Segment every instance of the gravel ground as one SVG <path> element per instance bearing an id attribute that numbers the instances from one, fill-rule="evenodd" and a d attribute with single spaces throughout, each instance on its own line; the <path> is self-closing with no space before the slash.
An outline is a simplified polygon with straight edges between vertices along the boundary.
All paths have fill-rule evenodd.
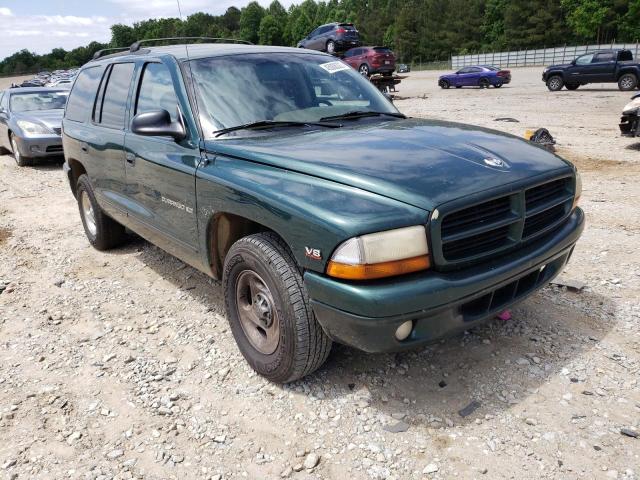
<path id="1" fill-rule="evenodd" d="M 599 87 L 557 94 L 548 93 L 534 70 L 515 70 L 513 84 L 500 90 L 438 90 L 434 73 L 415 73 L 402 86 L 398 106 L 408 114 L 455 119 L 517 133 L 531 126 L 547 126 L 556 137 L 562 154 L 575 161 L 583 172 L 587 228 L 564 275 L 587 285 L 581 293 L 550 286 L 515 308 L 511 321 L 494 320 L 465 334 L 417 351 L 391 355 L 368 355 L 337 345 L 321 371 L 287 387 L 272 385 L 252 373 L 237 350 L 225 319 L 220 285 L 142 240 L 132 239 L 128 246 L 108 253 L 93 251 L 84 237 L 77 209 L 58 164 L 18 169 L 10 156 L 0 157 L 0 479 L 178 479 L 418 479 L 473 478 L 638 479 L 640 473 L 640 405 L 640 264 L 638 257 L 640 222 L 637 212 L 640 172 L 637 143 L 617 137 L 616 120 L 629 95 Z M 493 122 L 493 117 L 515 117 L 520 123 Z"/>

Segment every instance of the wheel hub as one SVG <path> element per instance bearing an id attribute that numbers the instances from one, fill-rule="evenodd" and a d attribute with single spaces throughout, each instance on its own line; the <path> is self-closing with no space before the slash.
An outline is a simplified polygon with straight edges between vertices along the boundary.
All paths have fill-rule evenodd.
<path id="1" fill-rule="evenodd" d="M 97 224 L 94 211 L 93 206 L 86 191 L 82 191 L 81 198 L 81 209 L 82 213 L 87 229 L 92 236 L 95 236 L 97 232 Z"/>
<path id="2" fill-rule="evenodd" d="M 251 270 L 244 270 L 238 277 L 236 284 L 236 303 L 241 327 L 250 343 L 256 350 L 265 355 L 272 354 L 277 349 L 279 342 L 279 320 L 273 297 L 265 282 L 257 273 Z"/>

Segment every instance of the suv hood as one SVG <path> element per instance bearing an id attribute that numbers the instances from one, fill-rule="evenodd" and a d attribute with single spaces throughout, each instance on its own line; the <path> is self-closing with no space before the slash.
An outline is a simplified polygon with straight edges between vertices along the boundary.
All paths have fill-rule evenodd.
<path id="1" fill-rule="evenodd" d="M 38 122 L 44 125 L 51 130 L 61 128 L 64 109 L 52 109 L 50 110 L 42 110 L 23 112 L 14 114 L 15 120 L 21 119 Z"/>
<path id="2" fill-rule="evenodd" d="M 487 129 L 449 122 L 414 119 L 370 123 L 360 119 L 361 125 L 350 128 L 350 121 L 341 129 L 322 130 L 304 134 L 273 135 L 206 141 L 206 149 L 212 152 L 261 163 L 318 177 L 348 185 L 391 198 L 431 211 L 444 202 L 559 169 L 572 170 L 570 164 L 553 154 L 518 137 Z"/>

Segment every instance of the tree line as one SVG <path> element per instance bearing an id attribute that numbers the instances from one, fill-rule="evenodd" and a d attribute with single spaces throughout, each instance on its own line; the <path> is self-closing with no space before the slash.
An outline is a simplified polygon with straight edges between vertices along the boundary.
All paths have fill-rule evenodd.
<path id="1" fill-rule="evenodd" d="M 47 54 L 39 55 L 24 49 L 0 61 L 0 74 L 6 75 L 45 69 L 52 70 L 79 66 L 88 61 L 96 50 L 112 47 L 125 47 L 140 39 L 192 36 L 225 37 L 245 40 L 258 44 L 294 46 L 320 24 L 335 22 L 354 22 L 366 44 L 385 45 L 393 48 L 400 59 L 405 62 L 447 59 L 451 55 L 491 51 L 525 49 L 583 43 L 636 42 L 640 36 L 640 0 L 336 0 L 320 1 L 308 0 L 286 9 L 276 0 L 265 8 L 254 1 L 242 8 L 230 7 L 221 16 L 201 12 L 192 14 L 183 20 L 176 18 L 151 19 L 128 25 L 116 24 L 111 27 L 111 41 L 105 44 L 97 42 L 68 51 L 57 47 Z"/>

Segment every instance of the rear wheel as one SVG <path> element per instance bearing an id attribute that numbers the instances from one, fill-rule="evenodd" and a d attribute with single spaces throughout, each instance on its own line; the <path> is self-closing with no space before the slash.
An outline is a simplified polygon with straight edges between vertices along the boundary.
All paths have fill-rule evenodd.
<path id="1" fill-rule="evenodd" d="M 581 86 L 578 84 L 567 84 L 566 87 L 569 90 L 574 91 L 572 90 L 576 90 Z"/>
<path id="2" fill-rule="evenodd" d="M 335 43 L 333 40 L 329 40 L 326 44 L 326 52 L 330 54 L 334 54 L 335 52 Z"/>
<path id="3" fill-rule="evenodd" d="M 328 357 L 331 347 L 331 341 L 326 335 L 317 321 L 309 304 L 309 299 L 303 284 L 301 273 L 286 245 L 277 235 L 270 233 L 259 233 L 240 239 L 230 249 L 225 260 L 223 280 L 226 310 L 231 329 L 239 349 L 252 368 L 258 373 L 273 382 L 286 383 L 299 379 L 319 368 Z"/>
<path id="4" fill-rule="evenodd" d="M 481 78 L 478 83 L 479 87 L 482 88 L 489 88 L 490 84 L 489 80 L 486 78 Z"/>
<path id="5" fill-rule="evenodd" d="M 619 78 L 618 83 L 619 89 L 622 91 L 627 91 L 634 90 L 638 85 L 638 81 L 637 77 L 633 74 L 627 73 L 629 74 L 624 74 Z"/>
<path id="6" fill-rule="evenodd" d="M 546 83 L 549 90 L 552 91 L 557 91 L 561 90 L 564 85 L 564 83 L 563 79 L 559 76 L 556 75 L 549 78 Z"/>
<path id="7" fill-rule="evenodd" d="M 79 177 L 77 185 L 77 199 L 81 218 L 86 236 L 93 247 L 101 251 L 107 250 L 118 246 L 123 243 L 126 238 L 125 228 L 120 224 L 105 214 L 97 203 L 88 175 L 84 174 Z"/>
<path id="8" fill-rule="evenodd" d="M 16 138 L 14 134 L 11 134 L 10 139 L 12 150 L 13 155 L 17 165 L 21 167 L 27 166 L 31 165 L 32 161 L 30 158 L 24 156 L 20 153 Z"/>
<path id="9" fill-rule="evenodd" d="M 370 73 L 370 70 L 368 65 L 366 64 L 362 64 L 359 68 L 359 73 L 363 75 L 364 76 L 369 77 Z"/>
<path id="10" fill-rule="evenodd" d="M 493 85 L 495 86 L 493 87 L 497 88 L 501 88 L 503 85 L 503 84 L 499 82 Z"/>
<path id="11" fill-rule="evenodd" d="M 442 80 L 440 80 L 439 85 L 442 89 L 449 89 L 450 87 L 450 83 L 448 80 L 444 79 Z"/>

